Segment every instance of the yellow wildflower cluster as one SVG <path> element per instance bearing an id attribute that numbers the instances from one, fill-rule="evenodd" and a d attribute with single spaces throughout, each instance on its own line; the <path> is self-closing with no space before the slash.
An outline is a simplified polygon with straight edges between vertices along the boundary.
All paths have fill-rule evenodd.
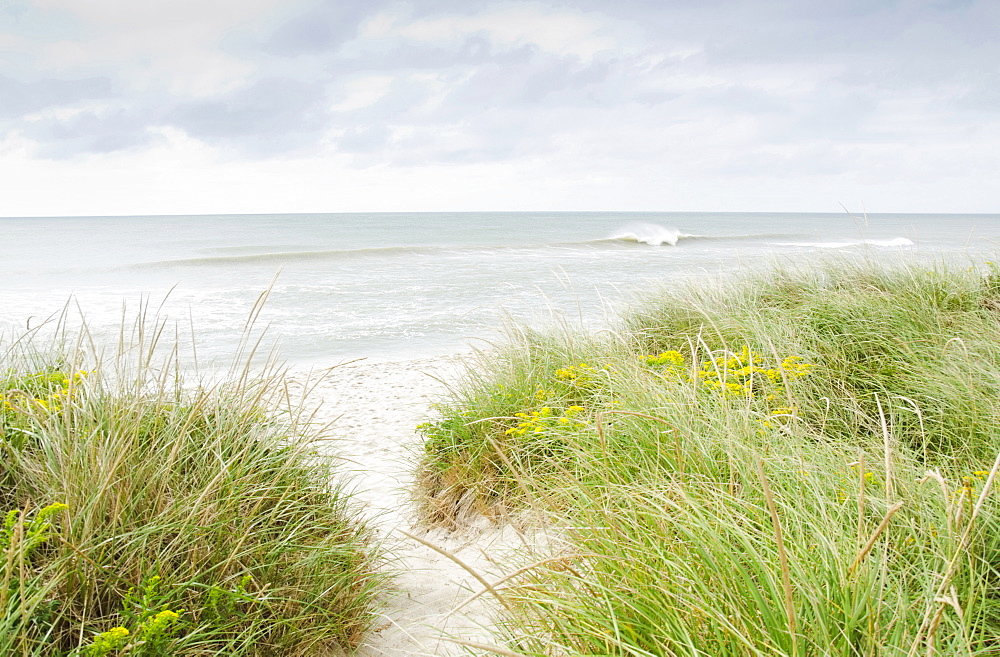
<path id="1" fill-rule="evenodd" d="M 730 352 L 701 362 L 697 370 L 691 375 L 683 354 L 675 350 L 666 351 L 658 355 L 648 355 L 642 358 L 648 366 L 662 368 L 688 382 L 698 381 L 704 388 L 715 391 L 727 398 L 750 397 L 766 393 L 767 400 L 775 400 L 783 391 L 784 383 L 788 380 L 805 376 L 814 369 L 814 365 L 802 362 L 799 356 L 786 357 L 775 367 L 763 367 L 768 360 L 744 346 L 739 353 Z M 776 412 L 775 415 L 790 415 L 788 412 Z"/>
<path id="2" fill-rule="evenodd" d="M 47 372 L 39 372 L 7 383 L 7 389 L 0 392 L 0 412 L 26 412 L 39 408 L 50 411 L 58 411 L 75 394 L 77 386 L 92 372 L 82 370 L 69 375 L 59 370 Z"/>
<path id="3" fill-rule="evenodd" d="M 966 484 L 975 485 L 975 483 L 985 481 L 985 479 L 990 473 L 990 471 L 974 471 L 971 475 L 961 477 Z"/>
<path id="4" fill-rule="evenodd" d="M 144 640 L 148 641 L 154 638 L 164 636 L 168 634 L 172 624 L 180 618 L 180 613 L 165 609 L 157 613 L 145 621 L 138 633 Z"/>
<path id="5" fill-rule="evenodd" d="M 726 397 L 751 397 L 758 393 L 767 391 L 767 400 L 774 400 L 783 390 L 785 380 L 806 376 L 814 366 L 801 362 L 798 356 L 787 356 L 777 367 L 767 368 L 757 364 L 767 362 L 762 356 L 751 351 L 748 346 L 744 346 L 740 353 L 724 355 L 702 363 L 697 375 L 702 384 L 707 388 L 717 390 Z"/>
<path id="6" fill-rule="evenodd" d="M 0 526 L 0 552 L 6 551 L 15 539 L 15 534 L 20 542 L 22 558 L 26 557 L 38 546 L 48 541 L 51 534 L 50 530 L 52 526 L 50 520 L 56 513 L 68 509 L 68 505 L 61 503 L 53 503 L 37 511 L 34 517 L 22 519 L 22 511 L 15 509 L 8 512 Z M 20 529 L 15 532 L 15 527 L 20 523 Z M 6 564 L 0 564 L 1 573 Z"/>
<path id="7" fill-rule="evenodd" d="M 989 471 L 973 471 L 970 475 L 962 476 L 960 485 L 954 492 L 954 496 L 957 502 L 963 499 L 971 502 L 975 496 L 977 486 L 984 482 L 986 478 L 990 473 Z"/>
<path id="8" fill-rule="evenodd" d="M 554 428 L 574 428 L 586 426 L 586 423 L 575 417 L 586 410 L 583 406 L 573 405 L 560 412 L 560 408 L 555 410 L 547 406 L 535 411 L 515 413 L 515 415 L 520 421 L 516 426 L 509 429 L 505 432 L 507 435 L 522 436 L 529 434 L 543 434 Z"/>
<path id="9" fill-rule="evenodd" d="M 164 609 L 144 620 L 135 633 L 134 643 L 129 644 L 132 639 L 132 633 L 125 627 L 119 626 L 95 636 L 90 645 L 86 647 L 82 654 L 88 657 L 106 657 L 112 654 L 117 654 L 121 651 L 145 645 L 149 653 L 156 654 L 162 654 L 156 648 L 165 641 L 169 640 L 175 629 L 174 623 L 180 619 L 180 613 L 168 609 Z"/>
<path id="10" fill-rule="evenodd" d="M 555 378 L 558 380 L 567 384 L 579 387 L 586 387 L 594 380 L 598 370 L 586 363 L 580 363 L 577 365 L 572 365 L 555 371 Z"/>
<path id="11" fill-rule="evenodd" d="M 125 647 L 129 639 L 130 632 L 127 628 L 119 626 L 97 635 L 83 653 L 88 657 L 104 657 Z"/>
<path id="12" fill-rule="evenodd" d="M 683 369 L 686 365 L 684 356 L 678 351 L 674 350 L 670 350 L 656 355 L 649 355 L 645 356 L 644 360 L 647 365 L 654 367 L 664 367 L 678 369 Z"/>

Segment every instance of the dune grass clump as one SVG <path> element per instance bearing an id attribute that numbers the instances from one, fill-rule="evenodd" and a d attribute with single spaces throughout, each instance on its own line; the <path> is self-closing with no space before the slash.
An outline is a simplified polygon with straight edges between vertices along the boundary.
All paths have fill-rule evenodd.
<path id="1" fill-rule="evenodd" d="M 978 271 L 911 266 L 890 268 L 854 263 L 797 272 L 785 271 L 720 287 L 710 286 L 685 290 L 646 304 L 625 318 L 627 334 L 635 340 L 637 348 L 654 352 L 694 342 L 714 351 L 744 344 L 768 354 L 777 350 L 792 353 L 819 366 L 808 380 L 815 390 L 805 396 L 798 415 L 826 433 L 846 438 L 878 434 L 882 419 L 878 408 L 891 415 L 895 436 L 922 455 L 927 465 L 946 465 L 948 461 L 971 459 L 991 460 L 997 449 L 992 413 L 1000 388 L 1000 344 L 997 340 L 998 274 L 991 268 L 986 275 Z"/>
<path id="2" fill-rule="evenodd" d="M 995 273 L 952 267 L 839 262 L 662 292 L 626 314 L 617 332 L 593 336 L 570 332 L 512 331 L 509 343 L 482 358 L 441 410 L 442 419 L 424 426 L 425 456 L 419 472 L 425 508 L 431 521 L 455 522 L 469 507 L 498 515 L 529 507 L 546 512 L 562 533 L 563 547 L 501 586 L 508 649 L 527 655 L 985 655 L 1000 652 L 1000 517 L 995 490 L 1000 450 L 1000 321 Z"/>
<path id="3" fill-rule="evenodd" d="M 119 351 L 105 358 L 80 356 L 89 336 L 42 345 L 29 334 L 5 342 L 0 349 L 0 499 L 4 519 L 0 528 L 0 653 L 12 655 L 286 655 L 323 654 L 356 646 L 372 625 L 384 577 L 378 570 L 380 555 L 370 530 L 355 518 L 347 496 L 332 480 L 331 464 L 313 451 L 316 430 L 293 404 L 280 374 L 272 369 L 255 378 L 245 368 L 219 383 L 186 383 L 175 359 L 177 345 L 157 344 L 161 325 L 122 335 Z"/>

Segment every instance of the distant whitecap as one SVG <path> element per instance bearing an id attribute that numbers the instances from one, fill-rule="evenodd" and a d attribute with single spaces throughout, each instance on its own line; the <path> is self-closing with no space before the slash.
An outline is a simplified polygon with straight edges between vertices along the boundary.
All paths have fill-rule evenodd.
<path id="1" fill-rule="evenodd" d="M 860 246 L 869 246 L 889 248 L 898 247 L 908 247 L 916 245 L 913 241 L 904 237 L 898 237 L 890 239 L 868 239 L 848 241 L 793 242 L 775 242 L 774 246 L 786 246 L 808 248 L 836 249 Z"/>

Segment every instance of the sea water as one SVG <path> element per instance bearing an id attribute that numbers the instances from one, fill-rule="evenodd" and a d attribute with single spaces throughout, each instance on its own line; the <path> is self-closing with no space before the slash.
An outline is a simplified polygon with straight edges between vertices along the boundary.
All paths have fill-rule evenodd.
<path id="1" fill-rule="evenodd" d="M 98 332 L 143 309 L 161 319 L 168 329 L 193 341 L 202 359 L 223 359 L 234 352 L 254 311 L 259 308 L 253 331 L 266 330 L 263 344 L 291 363 L 330 364 L 354 358 L 385 360 L 449 353 L 496 339 L 504 316 L 537 323 L 553 317 L 595 328 L 624 305 L 652 290 L 691 278 L 768 265 L 778 261 L 810 261 L 828 253 L 872 257 L 961 258 L 972 263 L 990 259 L 1000 238 L 1000 215 L 894 215 L 726 213 L 406 213 L 36 218 L 0 218 L 0 327 L 13 332 L 50 322 L 64 310 Z"/>

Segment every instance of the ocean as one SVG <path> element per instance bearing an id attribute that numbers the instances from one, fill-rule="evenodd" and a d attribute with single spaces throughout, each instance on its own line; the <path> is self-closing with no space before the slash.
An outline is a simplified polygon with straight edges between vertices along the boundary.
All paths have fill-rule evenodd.
<path id="1" fill-rule="evenodd" d="M 446 354 L 497 340 L 504 316 L 542 323 L 554 316 L 595 328 L 643 294 L 681 280 L 788 261 L 813 260 L 829 253 L 874 257 L 961 258 L 972 263 L 990 259 L 1000 238 L 1000 215 L 876 215 L 785 213 L 497 213 L 387 213 L 45 218 L 0 218 L 0 328 L 15 332 L 49 322 L 67 308 L 71 322 L 83 317 L 94 331 L 109 330 L 144 307 L 188 341 L 192 332 L 200 360 L 222 361 L 233 353 L 262 293 L 269 292 L 254 327 L 266 330 L 263 343 L 288 363 L 326 366 L 357 358 L 390 360 Z"/>

